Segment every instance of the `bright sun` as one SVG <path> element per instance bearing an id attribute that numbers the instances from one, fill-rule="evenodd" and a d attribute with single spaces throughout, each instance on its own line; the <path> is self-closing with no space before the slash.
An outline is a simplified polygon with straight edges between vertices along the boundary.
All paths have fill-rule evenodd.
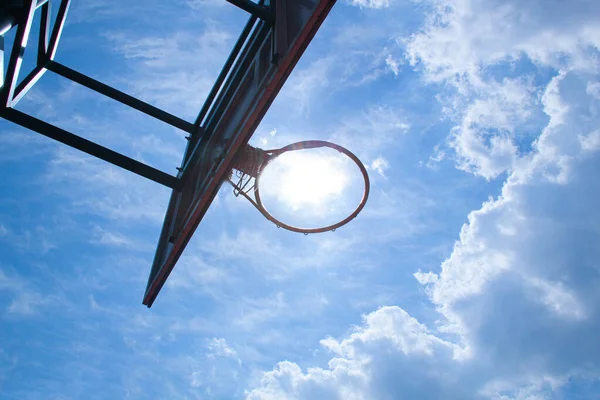
<path id="1" fill-rule="evenodd" d="M 262 180 L 261 186 L 270 186 L 276 188 L 274 193 L 279 201 L 284 203 L 294 211 L 304 208 L 324 208 L 330 202 L 341 196 L 349 180 L 344 160 L 339 157 L 316 152 L 301 151 L 286 153 L 275 159 L 265 170 Z"/>

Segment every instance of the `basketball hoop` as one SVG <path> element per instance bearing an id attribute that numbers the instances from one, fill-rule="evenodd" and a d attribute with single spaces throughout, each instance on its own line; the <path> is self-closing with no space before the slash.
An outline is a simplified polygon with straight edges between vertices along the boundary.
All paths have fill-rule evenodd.
<path id="1" fill-rule="evenodd" d="M 310 140 L 295 143 L 273 150 L 265 150 L 248 145 L 241 149 L 234 161 L 233 170 L 227 180 L 233 186 L 235 197 L 241 195 L 251 202 L 263 216 L 279 227 L 295 232 L 307 234 L 333 231 L 349 222 L 357 216 L 365 206 L 370 190 L 370 182 L 366 168 L 357 156 L 344 147 L 330 142 L 317 140 Z M 351 159 L 358 167 L 364 180 L 364 191 L 361 201 L 353 212 L 344 219 L 336 223 L 318 228 L 301 228 L 287 224 L 274 217 L 264 206 L 260 194 L 260 178 L 265 168 L 275 159 L 286 152 L 313 149 L 317 148 L 330 148 L 336 150 Z M 234 173 L 237 178 L 237 183 L 232 180 Z M 254 198 L 249 195 L 252 190 Z"/>

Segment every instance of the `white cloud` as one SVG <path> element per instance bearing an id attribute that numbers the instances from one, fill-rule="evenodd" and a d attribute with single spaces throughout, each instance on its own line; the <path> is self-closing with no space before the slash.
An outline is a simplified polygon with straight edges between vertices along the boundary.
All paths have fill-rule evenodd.
<path id="1" fill-rule="evenodd" d="M 377 171 L 382 177 L 386 177 L 385 172 L 389 167 L 389 164 L 387 160 L 383 157 L 379 157 L 377 158 L 371 162 L 370 167 L 372 170 Z"/>
<path id="2" fill-rule="evenodd" d="M 126 81 L 137 96 L 174 112 L 183 117 L 193 117 L 198 113 L 202 104 L 213 85 L 215 77 L 225 60 L 234 38 L 228 31 L 214 27 L 205 30 L 199 35 L 188 32 L 175 31 L 170 37 L 129 37 L 123 34 L 112 34 L 108 37 L 114 44 L 115 51 L 121 54 L 130 62 L 136 70 L 143 71 L 138 74 L 136 79 Z"/>
<path id="3" fill-rule="evenodd" d="M 407 44 L 408 56 L 413 64 L 420 63 L 428 79 L 437 81 L 458 80 L 462 77 L 476 78 L 484 68 L 500 62 L 517 60 L 524 54 L 537 63 L 559 67 L 566 62 L 579 67 L 588 67 L 591 60 L 586 52 L 588 46 L 598 47 L 600 43 L 597 24 L 597 17 L 600 7 L 597 2 L 582 0 L 568 3 L 539 0 L 530 1 L 525 4 L 515 0 L 506 1 L 464 0 L 430 0 L 434 10 L 423 30 L 409 39 Z"/>
<path id="4" fill-rule="evenodd" d="M 5 162 L 22 161 L 31 158 L 39 157 L 49 152 L 53 147 L 53 143 L 49 140 L 33 132 L 5 130 L 3 134 L 0 138 L 0 162 Z"/>
<path id="5" fill-rule="evenodd" d="M 355 6 L 367 8 L 373 8 L 377 9 L 382 8 L 386 8 L 390 6 L 391 0 L 350 0 L 352 5 Z"/>
<path id="6" fill-rule="evenodd" d="M 39 310 L 39 306 L 46 304 L 53 299 L 43 296 L 29 284 L 27 280 L 15 273 L 8 274 L 0 268 L 0 291 L 6 291 L 11 293 L 12 297 L 6 309 L 7 313 L 18 315 L 29 315 L 36 314 Z"/>
<path id="7" fill-rule="evenodd" d="M 431 299 L 448 319 L 445 330 L 458 333 L 471 349 L 474 357 L 487 352 L 499 369 L 508 368 L 516 372 L 520 367 L 533 376 L 560 376 L 574 374 L 584 366 L 597 371 L 600 367 L 596 361 L 600 355 L 593 342 L 592 331 L 598 329 L 600 297 L 593 292 L 600 281 L 597 275 L 598 250 L 585 244 L 597 242 L 600 217 L 596 207 L 600 194 L 600 187 L 594 177 L 600 162 L 598 152 L 592 152 L 578 141 L 577 132 L 587 135 L 595 130 L 600 118 L 581 111 L 597 108 L 598 100 L 585 94 L 585 75 L 572 73 L 556 77 L 548 87 L 543 99 L 550 122 L 536 143 L 534 153 L 508 179 L 499 198 L 485 203 L 481 209 L 471 213 L 451 256 L 444 262 L 438 275 L 418 275 L 419 282 L 427 285 Z M 557 349 L 570 347 L 573 342 L 578 343 L 568 356 Z M 529 333 L 533 330 L 545 330 L 544 336 L 534 337 Z M 510 326 L 510 335 L 496 331 L 504 326 Z M 502 379 L 516 379 L 516 375 L 509 374 Z M 502 341 L 498 335 L 507 335 Z M 542 363 L 537 357 L 546 357 Z"/>
<path id="8" fill-rule="evenodd" d="M 531 1 L 526 4 L 514 1 L 446 0 L 430 0 L 433 9 L 422 31 L 405 40 L 407 57 L 412 64 L 423 71 L 426 81 L 450 84 L 455 92 L 444 99 L 449 114 L 457 123 L 452 132 L 450 146 L 457 152 L 457 167 L 488 179 L 492 179 L 507 171 L 512 171 L 521 156 L 516 141 L 525 139 L 517 135 L 530 121 L 539 105 L 540 83 L 533 84 L 530 78 L 543 68 L 593 70 L 597 68 L 594 54 L 600 44 L 596 16 L 600 10 L 596 2 L 580 1 L 574 3 Z M 513 73 L 518 64 L 532 63 L 520 78 L 495 78 L 499 74 Z"/>
<path id="9" fill-rule="evenodd" d="M 184 152 L 183 147 L 183 140 L 173 140 L 181 137 L 174 137 L 170 135 L 164 135 L 163 137 L 159 137 L 153 134 L 149 134 L 140 137 L 136 137 L 131 143 L 131 147 L 138 153 L 155 157 L 159 159 L 162 163 L 171 167 L 180 164 Z"/>
<path id="10" fill-rule="evenodd" d="M 310 113 L 312 103 L 314 98 L 330 86 L 330 74 L 334 65 L 334 59 L 331 57 L 325 57 L 312 62 L 308 67 L 295 70 L 293 77 L 286 83 L 285 88 L 281 91 L 281 96 L 287 100 L 286 104 L 299 114 L 306 114 Z"/>
<path id="11" fill-rule="evenodd" d="M 331 141 L 337 143 L 350 149 L 357 154 L 358 158 L 365 159 L 373 158 L 376 154 L 380 154 L 386 147 L 399 140 L 402 135 L 408 133 L 410 127 L 403 115 L 402 111 L 384 106 L 373 106 L 355 116 L 351 117 L 344 121 L 335 131 L 332 136 Z"/>
<path id="12" fill-rule="evenodd" d="M 390 36 L 390 32 L 397 28 L 397 20 L 382 19 L 375 23 L 370 22 L 335 26 L 331 40 L 324 39 L 319 35 L 313 40 L 301 63 L 296 68 L 279 95 L 280 100 L 274 104 L 272 110 L 278 110 L 278 103 L 281 102 L 284 115 L 292 110 L 305 115 L 309 114 L 312 108 L 316 108 L 322 105 L 329 107 L 328 101 L 340 94 L 359 87 L 366 87 L 392 72 L 396 75 L 400 73 L 404 58 L 401 52 L 390 51 L 389 45 L 396 46 L 394 38 Z M 374 2 L 363 2 L 364 6 L 386 6 L 388 2 L 372 1 Z"/>
<path id="13" fill-rule="evenodd" d="M 239 308 L 238 317 L 234 323 L 246 331 L 254 331 L 258 328 L 265 326 L 265 322 L 269 321 L 291 309 L 285 299 L 283 292 L 277 292 L 273 297 L 259 298 L 248 298 L 239 300 Z"/>
<path id="14" fill-rule="evenodd" d="M 205 10 L 205 7 L 209 6 L 210 7 L 221 7 L 226 6 L 227 2 L 219 0 L 188 0 L 184 2 L 187 6 L 195 10 Z"/>
<path id="15" fill-rule="evenodd" d="M 334 354 L 334 358 L 330 359 L 327 368 L 308 368 L 305 373 L 297 364 L 290 362 L 281 362 L 271 371 L 265 373 L 258 386 L 247 393 L 247 399 L 363 399 L 395 397 L 402 394 L 411 398 L 411 394 L 426 399 L 445 394 L 444 398 L 461 398 L 454 394 L 461 391 L 442 392 L 443 384 L 452 381 L 451 371 L 443 372 L 446 365 L 442 365 L 440 359 L 450 360 L 454 345 L 428 333 L 427 329 L 403 310 L 397 307 L 384 307 L 363 317 L 363 325 L 357 328 L 346 339 L 340 340 L 329 338 L 321 341 L 322 346 Z M 394 379 L 392 375 L 399 377 Z"/>
<path id="16" fill-rule="evenodd" d="M 545 376 L 543 377 L 524 380 L 524 385 L 515 389 L 513 382 L 497 380 L 487 383 L 480 393 L 485 397 L 496 400 L 540 400 L 553 398 L 553 392 L 559 389 L 568 382 L 568 377 L 555 377 Z"/>
<path id="17" fill-rule="evenodd" d="M 15 297 L 9 306 L 7 310 L 10 314 L 28 315 L 35 314 L 38 310 L 38 306 L 45 304 L 47 301 L 41 296 L 37 293 L 30 291 L 22 291 Z"/>
<path id="18" fill-rule="evenodd" d="M 451 350 L 453 346 L 449 343 L 443 341 L 432 335 L 428 334 L 427 328 L 412 317 L 405 311 L 397 307 L 384 307 L 364 317 L 364 327 L 358 329 L 347 338 L 339 342 L 331 338 L 324 340 L 320 343 L 338 356 L 355 357 L 357 346 L 361 344 L 383 340 L 389 340 L 393 346 L 406 355 L 416 354 L 433 355 L 435 347 L 440 346 Z"/>
<path id="19" fill-rule="evenodd" d="M 209 350 L 208 357 L 210 358 L 223 357 L 227 358 L 231 358 L 235 360 L 240 364 L 242 363 L 235 350 L 229 346 L 224 338 L 212 338 L 209 342 L 207 346 L 208 352 Z"/>
<path id="20" fill-rule="evenodd" d="M 400 72 L 400 64 L 397 60 L 393 58 L 391 54 L 386 57 L 385 62 L 389 69 L 393 72 L 395 76 L 398 76 Z"/>
<path id="21" fill-rule="evenodd" d="M 164 208 L 168 199 L 168 191 L 155 183 L 136 176 L 130 172 L 108 165 L 104 162 L 66 148 L 59 148 L 55 156 L 50 162 L 45 179 L 51 189 L 61 188 L 60 196 L 69 199 L 69 212 L 77 214 L 90 214 L 108 218 L 114 221 L 143 221 L 158 225 L 164 219 Z M 71 184 L 79 190 L 75 191 L 63 189 Z"/>
<path id="22" fill-rule="evenodd" d="M 185 254 L 181 257 L 176 271 L 169 279 L 167 283 L 167 287 L 173 287 L 175 291 L 179 291 L 183 288 L 191 289 L 201 287 L 210 293 L 209 287 L 213 286 L 217 286 L 226 282 L 233 280 L 233 277 L 229 275 L 227 270 L 219 265 L 215 266 L 208 263 L 202 258 L 196 255 Z"/>
<path id="23" fill-rule="evenodd" d="M 486 84 L 484 91 L 473 96 L 469 105 L 465 107 L 460 126 L 454 128 L 451 135 L 450 145 L 456 152 L 458 156 L 458 167 L 465 170 L 489 179 L 493 178 L 506 171 L 510 171 L 515 164 L 518 154 L 517 146 L 514 142 L 515 130 L 519 125 L 525 122 L 530 115 L 534 97 L 533 91 L 528 83 L 521 80 L 505 79 L 500 83 L 493 82 Z"/>
<path id="24" fill-rule="evenodd" d="M 426 164 L 427 167 L 432 169 L 436 169 L 437 168 L 439 163 L 444 160 L 446 156 L 446 152 L 442 150 L 441 150 L 439 145 L 435 145 L 437 146 L 434 146 L 433 153 L 429 158 Z"/>
<path id="25" fill-rule="evenodd" d="M 531 286 L 539 291 L 540 296 L 539 300 L 549 308 L 559 315 L 569 318 L 582 319 L 585 317 L 585 311 L 583 308 L 582 302 L 570 291 L 565 288 L 563 282 L 551 282 L 545 281 L 536 277 L 528 279 Z"/>
<path id="26" fill-rule="evenodd" d="M 423 273 L 420 269 L 418 272 L 414 273 L 414 276 L 420 284 L 425 285 L 432 284 L 438 281 L 439 277 L 438 275 L 432 272 Z"/>
<path id="27" fill-rule="evenodd" d="M 99 227 L 95 227 L 94 231 L 95 237 L 92 242 L 96 244 L 105 245 L 115 247 L 121 247 L 125 248 L 134 249 L 136 246 L 133 240 L 124 235 L 118 233 L 112 232 L 107 231 Z"/>
<path id="28" fill-rule="evenodd" d="M 600 130 L 596 130 L 586 135 L 580 135 L 579 138 L 581 145 L 582 149 L 586 151 L 596 151 L 600 149 Z"/>
<path id="29" fill-rule="evenodd" d="M 230 274 L 238 268 L 250 268 L 269 280 L 281 280 L 290 278 L 300 271 L 315 270 L 323 268 L 337 268 L 339 261 L 347 257 L 352 258 L 352 252 L 358 240 L 357 235 L 347 235 L 339 234 L 328 237 L 307 235 L 304 241 L 297 242 L 295 247 L 290 247 L 282 236 L 267 236 L 268 231 L 240 229 L 235 236 L 224 234 L 215 240 L 209 240 L 202 243 L 201 249 L 205 256 L 217 260 L 219 264 L 229 266 Z M 270 229 L 277 229 L 267 222 Z M 263 218 L 259 214 L 256 218 Z"/>

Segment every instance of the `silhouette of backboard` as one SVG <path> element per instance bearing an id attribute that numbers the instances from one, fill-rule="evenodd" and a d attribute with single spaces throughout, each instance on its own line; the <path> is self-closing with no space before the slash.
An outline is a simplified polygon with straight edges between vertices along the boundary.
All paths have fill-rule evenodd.
<path id="1" fill-rule="evenodd" d="M 178 176 L 182 184 L 172 192 L 143 301 L 150 308 L 215 197 L 222 183 L 228 178 L 238 151 L 246 145 L 295 66 L 334 4 L 336 0 L 274 0 L 256 3 L 246 0 L 227 0 L 252 14 L 195 122 L 198 131 L 188 137 L 188 144 Z"/>

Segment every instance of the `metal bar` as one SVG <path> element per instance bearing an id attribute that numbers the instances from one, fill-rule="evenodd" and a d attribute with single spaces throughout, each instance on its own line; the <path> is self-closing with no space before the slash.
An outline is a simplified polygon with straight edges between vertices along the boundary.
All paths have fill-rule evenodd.
<path id="1" fill-rule="evenodd" d="M 49 38 L 50 16 L 51 16 L 50 9 L 50 3 L 46 2 L 41 9 L 41 15 L 38 45 L 37 64 L 40 65 L 45 64 L 47 58 L 46 54 L 47 54 L 49 42 L 48 43 Z"/>
<path id="2" fill-rule="evenodd" d="M 9 107 L 13 96 L 22 62 L 30 31 L 37 2 L 32 0 L 29 0 L 25 3 L 28 7 L 23 8 L 27 13 L 21 21 L 18 21 L 17 30 L 8 64 L 5 82 L 2 88 L 2 92 L 0 98 L 0 108 Z"/>
<path id="3" fill-rule="evenodd" d="M 6 8 L 0 8 L 1 15 L 0 16 L 0 36 L 2 36 L 10 30 L 16 24 L 19 17 L 21 9 L 14 7 L 8 7 Z"/>
<path id="4" fill-rule="evenodd" d="M 250 40 L 246 50 L 236 65 L 234 71 L 227 81 L 225 89 L 220 93 L 219 98 L 215 103 L 215 105 L 211 110 L 206 120 L 205 128 L 208 132 L 212 132 L 215 126 L 218 122 L 224 111 L 229 105 L 231 99 L 235 94 L 241 81 L 252 63 L 264 38 L 268 35 L 270 28 L 267 24 L 260 22 L 257 26 Z"/>
<path id="5" fill-rule="evenodd" d="M 70 5 L 71 0 L 61 0 L 52 32 L 48 49 L 46 56 L 47 60 L 53 60 L 56 54 L 58 43 L 60 39 L 65 22 L 67 13 Z"/>
<path id="6" fill-rule="evenodd" d="M 0 34 L 0 90 L 4 84 L 4 36 Z"/>
<path id="7" fill-rule="evenodd" d="M 0 111 L 0 116 L 12 122 L 34 131 L 105 161 L 175 190 L 181 190 L 179 179 L 164 172 L 121 154 L 50 124 L 40 120 L 14 109 L 7 108 Z"/>
<path id="8" fill-rule="evenodd" d="M 249 35 L 257 19 L 256 15 L 252 15 L 248 21 L 236 43 L 217 79 L 210 92 L 194 124 L 199 127 L 213 102 L 213 101 L 220 89 L 242 47 Z"/>
<path id="9" fill-rule="evenodd" d="M 268 8 L 262 6 L 249 0 L 227 0 L 228 2 L 261 19 L 272 26 L 274 22 L 274 17 Z"/>
<path id="10" fill-rule="evenodd" d="M 80 73 L 57 62 L 50 60 L 46 66 L 47 69 L 75 82 L 124 104 L 189 133 L 193 133 L 196 129 L 193 124 L 151 105 L 85 75 Z"/>
<path id="11" fill-rule="evenodd" d="M 17 20 L 21 15 L 24 4 L 23 0 L 19 1 L 14 1 L 4 4 L 0 5 L 0 36 L 6 34 L 13 26 L 17 24 Z M 41 7 L 49 3 L 49 0 L 38 0 L 36 5 L 36 9 Z"/>
<path id="12" fill-rule="evenodd" d="M 37 3 L 36 8 L 38 8 L 45 5 L 49 3 L 49 0 L 37 0 Z"/>
<path id="13" fill-rule="evenodd" d="M 223 68 L 205 102 L 195 122 L 195 125 L 200 126 L 202 123 L 204 118 L 209 111 L 211 107 L 215 102 L 214 100 L 217 95 L 221 97 L 222 93 L 218 93 L 222 88 L 224 81 L 231 70 L 236 58 L 243 59 L 248 50 L 247 47 L 244 49 L 244 45 L 251 33 L 252 29 L 255 25 L 258 18 L 252 14 L 239 37 Z M 259 6 L 263 6 L 266 0 L 260 0 L 258 3 Z M 240 56 L 240 50 L 244 50 Z"/>
<path id="14" fill-rule="evenodd" d="M 191 173 L 190 167 L 194 161 L 198 159 L 197 153 L 203 148 L 203 144 L 210 140 L 210 138 L 223 113 L 230 105 L 231 99 L 235 94 L 239 87 L 239 85 L 247 72 L 249 67 L 253 61 L 258 49 L 268 34 L 270 27 L 261 21 L 257 26 L 252 35 L 244 52 L 237 61 L 234 71 L 227 79 L 226 86 L 221 92 L 215 104 L 211 109 L 205 124 L 205 135 L 194 143 L 190 140 L 189 144 L 195 144 L 187 148 L 181 168 L 183 172 L 181 175 L 181 180 L 186 181 Z"/>
<path id="15" fill-rule="evenodd" d="M 36 66 L 20 84 L 16 87 L 15 93 L 11 102 L 11 107 L 15 107 L 16 105 L 29 90 L 33 87 L 46 71 L 46 69 L 42 66 Z"/>

